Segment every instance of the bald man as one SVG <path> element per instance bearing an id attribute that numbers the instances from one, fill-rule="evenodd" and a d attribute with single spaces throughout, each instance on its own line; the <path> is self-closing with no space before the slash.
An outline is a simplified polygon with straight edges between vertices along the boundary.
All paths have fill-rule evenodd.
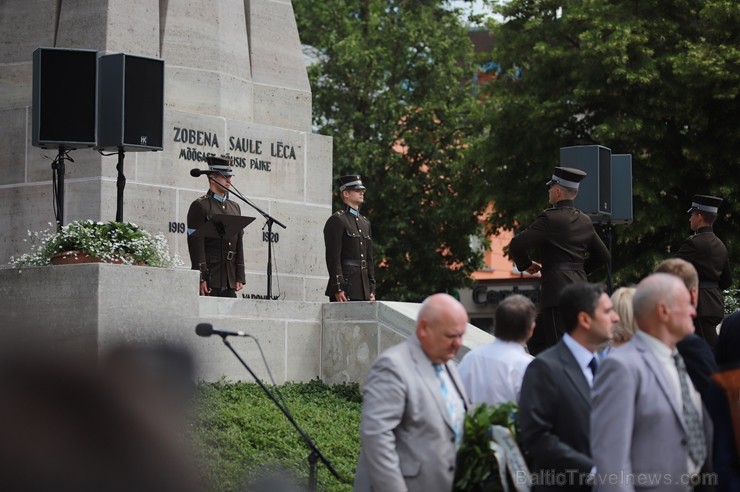
<path id="1" fill-rule="evenodd" d="M 712 427 L 699 395 L 687 376 L 683 361 L 676 348 L 678 342 L 694 331 L 693 317 L 697 314 L 688 290 L 678 277 L 664 273 L 656 273 L 644 279 L 637 287 L 633 301 L 633 308 L 638 331 L 631 341 L 611 352 L 601 365 L 595 379 L 592 400 L 591 429 L 591 450 L 596 468 L 595 490 L 630 491 L 650 485 L 650 490 L 688 492 L 708 459 L 711 448 Z"/>
<path id="2" fill-rule="evenodd" d="M 447 294 L 435 294 L 425 300 L 418 314 L 415 334 L 406 341 L 383 352 L 373 364 L 363 386 L 364 395 L 361 422 L 361 451 L 354 486 L 354 491 L 411 492 L 452 491 L 455 468 L 455 457 L 462 438 L 463 422 L 469 403 L 452 360 L 460 349 L 468 320 L 467 312 L 459 302 Z"/>
<path id="3" fill-rule="evenodd" d="M 707 341 L 694 333 L 688 335 L 678 342 L 676 346 L 679 352 L 685 361 L 688 373 L 694 385 L 704 399 L 711 375 L 718 370 L 713 351 Z M 669 258 L 658 264 L 654 269 L 654 273 L 667 273 L 675 275 L 681 279 L 689 291 L 692 304 L 698 311 L 699 293 L 699 277 L 696 268 L 688 261 L 678 258 Z"/>

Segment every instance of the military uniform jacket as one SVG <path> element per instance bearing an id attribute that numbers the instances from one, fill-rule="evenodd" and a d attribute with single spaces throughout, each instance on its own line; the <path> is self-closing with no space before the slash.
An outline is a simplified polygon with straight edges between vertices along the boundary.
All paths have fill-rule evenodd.
<path id="1" fill-rule="evenodd" d="M 329 279 L 325 294 L 331 298 L 339 291 L 344 291 L 346 296 L 351 300 L 357 301 L 370 300 L 370 295 L 374 294 L 376 283 L 374 273 L 373 250 L 371 227 L 369 220 L 350 207 L 346 208 L 335 213 L 327 220 L 324 230 L 327 269 L 329 274 Z"/>
<path id="2" fill-rule="evenodd" d="M 543 211 L 531 225 L 511 240 L 509 253 L 520 271 L 524 271 L 531 266 L 532 261 L 527 251 L 539 247 L 542 266 L 541 293 L 540 301 L 542 309 L 558 306 L 560 293 L 565 286 L 580 281 L 587 281 L 586 273 L 606 264 L 610 258 L 610 253 L 594 229 L 591 218 L 575 208 L 572 200 L 558 201 L 553 207 Z"/>
<path id="3" fill-rule="evenodd" d="M 219 214 L 234 215 L 241 215 L 239 204 L 229 200 L 221 202 L 216 199 L 212 191 L 196 199 L 190 206 L 187 217 L 188 237 L 188 245 L 191 262 L 191 268 L 201 272 L 201 279 L 207 280 L 209 288 L 236 288 L 236 282 L 245 283 L 245 270 L 243 248 L 243 229 L 236 235 L 223 239 L 223 251 L 221 238 L 192 237 L 192 233 L 212 217 Z M 223 264 L 226 268 L 226 276 L 223 275 Z M 222 253 L 225 261 L 221 260 Z"/>
<path id="4" fill-rule="evenodd" d="M 698 273 L 700 285 L 699 293 L 698 316 L 705 316 L 724 317 L 724 302 L 722 294 L 722 290 L 730 288 L 732 281 L 727 249 L 723 243 L 713 232 L 712 227 L 702 227 L 697 230 L 695 234 L 686 239 L 681 245 L 676 256 L 693 264 Z"/>

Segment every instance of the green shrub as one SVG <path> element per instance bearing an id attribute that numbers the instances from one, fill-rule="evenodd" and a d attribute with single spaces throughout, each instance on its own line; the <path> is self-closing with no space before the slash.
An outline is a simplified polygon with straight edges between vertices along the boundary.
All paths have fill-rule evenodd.
<path id="1" fill-rule="evenodd" d="M 725 315 L 731 314 L 740 309 L 740 289 L 732 288 L 734 289 L 728 289 L 723 292 L 724 297 L 724 301 Z"/>
<path id="2" fill-rule="evenodd" d="M 244 484 L 268 470 L 283 469 L 294 475 L 300 484 L 305 485 L 308 480 L 308 456 L 310 452 L 298 433 L 284 415 L 255 383 L 200 383 L 197 394 L 192 427 L 196 460 L 204 465 L 203 471 L 215 492 L 243 491 Z M 359 427 L 362 398 L 357 384 L 328 386 L 316 380 L 307 383 L 286 383 L 279 388 L 294 418 L 346 482 L 338 481 L 319 460 L 318 466 L 318 490 L 333 492 L 351 491 L 359 450 Z"/>
<path id="3" fill-rule="evenodd" d="M 518 434 L 518 406 L 512 402 L 496 406 L 484 404 L 476 405 L 471 414 L 467 415 L 464 424 L 464 439 L 457 456 L 457 467 L 454 488 L 454 492 L 496 492 L 505 490 L 499 478 L 499 469 L 498 464 L 490 447 L 491 439 L 490 429 L 492 425 L 500 425 L 509 429 L 515 439 Z"/>

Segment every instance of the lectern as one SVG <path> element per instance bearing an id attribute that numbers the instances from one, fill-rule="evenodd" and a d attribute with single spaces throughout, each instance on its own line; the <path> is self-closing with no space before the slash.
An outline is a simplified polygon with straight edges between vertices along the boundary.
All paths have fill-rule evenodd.
<path id="1" fill-rule="evenodd" d="M 193 237 L 214 238 L 220 239 L 220 252 L 219 256 L 221 265 L 221 289 L 225 289 L 224 282 L 224 276 L 226 271 L 225 260 L 223 253 L 224 238 L 230 238 L 236 235 L 243 229 L 256 219 L 253 217 L 232 215 L 218 214 L 211 217 L 198 228 L 192 235 Z"/>

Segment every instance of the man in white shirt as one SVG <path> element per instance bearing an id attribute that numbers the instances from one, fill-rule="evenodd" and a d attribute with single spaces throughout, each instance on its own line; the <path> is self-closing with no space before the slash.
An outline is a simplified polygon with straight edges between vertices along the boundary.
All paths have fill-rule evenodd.
<path id="1" fill-rule="evenodd" d="M 474 405 L 485 403 L 491 405 L 498 405 L 508 402 L 518 402 L 524 372 L 533 358 L 525 349 L 526 343 L 532 335 L 535 326 L 536 310 L 534 303 L 524 295 L 514 294 L 505 298 L 496 308 L 494 333 L 497 338 L 491 343 L 474 349 L 465 355 L 457 369 L 467 394 Z"/>
<path id="2" fill-rule="evenodd" d="M 693 318 L 696 312 L 687 288 L 678 277 L 658 272 L 646 278 L 638 285 L 633 301 L 634 316 L 639 329 L 631 341 L 610 353 L 600 369 L 594 385 L 591 424 L 591 448 L 596 467 L 595 490 L 628 491 L 647 487 L 657 491 L 688 491 L 701 482 L 700 469 L 709 459 L 712 432 L 711 423 L 704 410 L 699 395 L 688 378 L 683 360 L 676 349 L 676 343 L 694 331 Z"/>

